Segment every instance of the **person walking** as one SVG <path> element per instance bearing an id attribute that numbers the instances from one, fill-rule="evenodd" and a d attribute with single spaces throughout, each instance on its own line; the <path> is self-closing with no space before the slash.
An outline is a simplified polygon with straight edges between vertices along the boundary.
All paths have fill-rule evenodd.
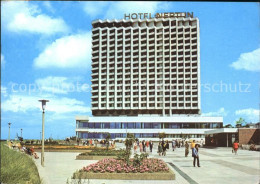
<path id="1" fill-rule="evenodd" d="M 162 145 L 162 151 L 163 149 L 162 155 L 165 156 L 166 156 L 167 143 L 165 142 L 163 142 Z"/>
<path id="2" fill-rule="evenodd" d="M 146 149 L 145 140 L 142 141 L 143 152 L 146 152 Z"/>
<path id="3" fill-rule="evenodd" d="M 174 140 L 172 140 L 172 146 L 173 152 L 176 146 L 176 141 Z"/>
<path id="4" fill-rule="evenodd" d="M 191 144 L 191 149 L 195 148 L 195 140 L 193 140 L 193 142 Z"/>
<path id="5" fill-rule="evenodd" d="M 169 149 L 169 143 L 167 139 L 166 144 L 166 149 Z"/>
<path id="6" fill-rule="evenodd" d="M 187 157 L 189 153 L 189 145 L 187 140 L 185 143 L 185 157 Z"/>
<path id="7" fill-rule="evenodd" d="M 140 140 L 139 146 L 140 150 L 140 154 L 141 153 L 143 152 L 143 148 L 142 143 Z"/>
<path id="8" fill-rule="evenodd" d="M 158 152 L 159 156 L 161 156 L 162 150 L 162 144 L 163 143 L 159 142 L 158 147 Z"/>
<path id="9" fill-rule="evenodd" d="M 152 152 L 153 146 L 153 142 L 151 141 L 149 142 L 150 152 Z"/>
<path id="10" fill-rule="evenodd" d="M 195 167 L 196 159 L 197 161 L 197 166 L 200 167 L 199 159 L 199 155 L 198 150 L 199 152 L 198 147 L 199 147 L 197 143 L 193 149 L 192 147 L 192 157 L 194 158 L 193 163 L 194 168 Z"/>
<path id="11" fill-rule="evenodd" d="M 149 145 L 149 141 L 148 140 L 145 142 L 146 146 L 146 150 L 148 151 Z"/>
<path id="12" fill-rule="evenodd" d="M 235 141 L 233 144 L 233 150 L 234 148 L 235 155 L 237 155 L 237 151 L 239 147 L 239 145 L 238 141 Z"/>
<path id="13" fill-rule="evenodd" d="M 138 152 L 137 151 L 137 145 L 136 140 L 133 145 L 134 149 L 134 153 Z"/>

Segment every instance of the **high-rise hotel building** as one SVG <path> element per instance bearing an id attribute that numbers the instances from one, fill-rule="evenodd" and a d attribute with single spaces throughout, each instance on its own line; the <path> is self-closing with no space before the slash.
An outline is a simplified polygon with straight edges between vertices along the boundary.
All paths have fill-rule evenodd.
<path id="1" fill-rule="evenodd" d="M 93 117 L 79 116 L 76 117 L 76 133 L 79 138 L 92 138 L 103 139 L 108 131 L 113 138 L 124 138 L 127 132 L 134 133 L 137 138 L 158 138 L 158 132 L 165 132 L 168 138 L 176 138 L 182 136 L 187 136 L 195 138 L 203 138 L 205 130 L 222 127 L 223 123 L 222 117 L 204 117 L 200 116 L 200 39 L 199 18 L 185 17 L 158 18 L 119 20 L 96 20 L 92 22 L 92 113 Z"/>

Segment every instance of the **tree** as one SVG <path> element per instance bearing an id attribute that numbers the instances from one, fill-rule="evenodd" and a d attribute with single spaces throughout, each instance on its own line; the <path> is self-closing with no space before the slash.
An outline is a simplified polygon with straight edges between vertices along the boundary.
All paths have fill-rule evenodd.
<path id="1" fill-rule="evenodd" d="M 240 117 L 239 120 L 236 121 L 236 127 L 239 128 L 245 125 L 245 123 L 246 123 L 244 119 Z"/>
<path id="2" fill-rule="evenodd" d="M 230 124 L 228 124 L 223 127 L 225 128 L 232 128 L 234 127 Z"/>
<path id="3" fill-rule="evenodd" d="M 133 144 L 135 140 L 134 134 L 128 133 L 127 132 L 127 136 L 125 142 L 126 149 L 124 157 L 127 164 L 128 166 L 129 164 L 130 157 L 131 153 L 131 149 Z"/>
<path id="4" fill-rule="evenodd" d="M 161 132 L 160 134 L 159 132 L 159 139 L 164 139 L 166 136 L 165 132 Z"/>
<path id="5" fill-rule="evenodd" d="M 128 133 L 127 132 L 127 137 L 125 141 L 126 150 L 132 151 L 131 150 L 131 148 L 135 140 L 134 134 Z"/>

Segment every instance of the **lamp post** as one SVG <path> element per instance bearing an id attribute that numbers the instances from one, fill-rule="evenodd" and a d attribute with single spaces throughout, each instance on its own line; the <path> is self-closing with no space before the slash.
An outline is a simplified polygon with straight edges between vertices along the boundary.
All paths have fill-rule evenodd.
<path id="1" fill-rule="evenodd" d="M 22 134 L 23 129 L 21 127 L 21 137 L 23 137 Z"/>
<path id="2" fill-rule="evenodd" d="M 11 123 L 9 122 L 8 124 L 9 128 L 8 139 L 10 142 L 10 129 Z"/>
<path id="3" fill-rule="evenodd" d="M 44 122 L 45 114 L 46 102 L 49 102 L 49 100 L 40 100 L 38 101 L 42 103 L 42 111 L 43 109 L 42 116 L 42 145 L 41 160 L 41 164 L 44 168 Z"/>

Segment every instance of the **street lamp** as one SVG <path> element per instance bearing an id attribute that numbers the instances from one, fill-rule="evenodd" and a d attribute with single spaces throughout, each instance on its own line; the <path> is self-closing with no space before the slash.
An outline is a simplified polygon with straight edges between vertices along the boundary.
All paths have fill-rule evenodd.
<path id="1" fill-rule="evenodd" d="M 22 134 L 23 129 L 21 127 L 21 137 L 23 137 Z"/>
<path id="2" fill-rule="evenodd" d="M 8 139 L 10 142 L 10 129 L 11 123 L 9 122 L 8 124 L 9 128 Z"/>
<path id="3" fill-rule="evenodd" d="M 38 101 L 42 103 L 42 111 L 43 109 L 42 116 L 42 145 L 41 160 L 41 164 L 44 168 L 44 122 L 45 114 L 46 102 L 49 102 L 49 100 L 40 100 Z"/>

